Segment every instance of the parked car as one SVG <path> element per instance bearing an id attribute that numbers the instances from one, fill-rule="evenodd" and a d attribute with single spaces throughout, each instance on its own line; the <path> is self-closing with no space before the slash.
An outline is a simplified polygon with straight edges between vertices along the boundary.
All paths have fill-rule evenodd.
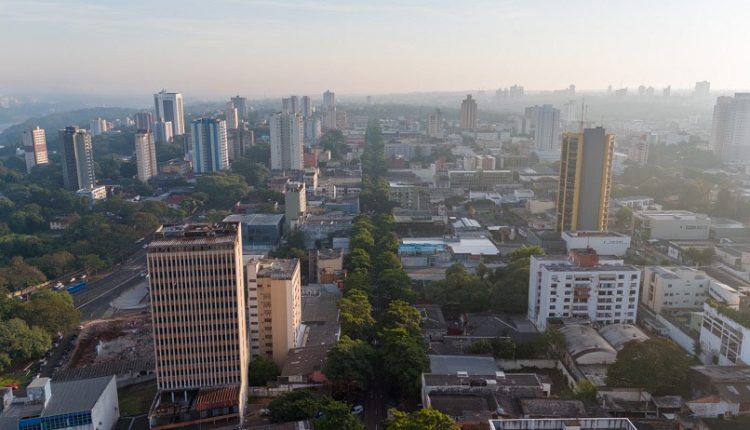
<path id="1" fill-rule="evenodd" d="M 357 405 L 352 408 L 352 414 L 357 415 L 362 414 L 364 411 L 364 407 L 361 405 Z"/>

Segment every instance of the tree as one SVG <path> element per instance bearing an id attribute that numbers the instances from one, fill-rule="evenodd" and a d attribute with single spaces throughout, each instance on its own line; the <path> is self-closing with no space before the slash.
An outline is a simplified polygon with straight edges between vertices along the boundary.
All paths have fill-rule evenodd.
<path id="1" fill-rule="evenodd" d="M 410 414 L 396 410 L 390 410 L 393 418 L 388 421 L 385 426 L 385 430 L 458 430 L 461 428 L 447 415 L 434 409 L 428 409 L 426 408 Z"/>
<path id="2" fill-rule="evenodd" d="M 6 363 L 10 360 L 23 360 L 40 357 L 51 347 L 51 337 L 42 328 L 35 327 L 30 328 L 26 322 L 18 318 L 13 318 L 0 324 L 0 350 L 8 357 L 1 360 Z"/>
<path id="3" fill-rule="evenodd" d="M 243 176 L 247 184 L 251 186 L 260 186 L 264 185 L 267 179 L 269 172 L 268 168 L 263 164 L 256 162 L 247 158 L 241 158 L 234 161 L 231 166 L 232 173 L 233 172 Z"/>
<path id="4" fill-rule="evenodd" d="M 17 312 L 20 317 L 32 327 L 39 327 L 45 330 L 48 334 L 53 335 L 59 331 L 66 332 L 70 330 L 80 322 L 80 312 L 75 309 L 71 295 L 66 292 L 58 292 L 46 289 L 31 295 L 29 300 L 20 305 Z"/>
<path id="5" fill-rule="evenodd" d="M 735 216 L 738 208 L 737 200 L 729 189 L 723 188 L 717 193 L 717 197 L 713 207 L 713 214 L 723 217 L 730 217 Z"/>
<path id="6" fill-rule="evenodd" d="M 408 302 L 413 302 L 415 295 L 411 287 L 410 279 L 403 269 L 385 269 L 380 272 L 377 277 L 376 287 L 374 290 L 376 305 L 380 308 L 384 307 L 388 303 L 394 300 L 402 300 Z"/>
<path id="7" fill-rule="evenodd" d="M 349 272 L 344 282 L 345 290 L 360 290 L 368 293 L 371 289 L 369 273 L 365 269 L 357 268 L 353 272 Z"/>
<path id="8" fill-rule="evenodd" d="M 216 208 L 229 208 L 249 193 L 250 189 L 242 176 L 229 172 L 221 171 L 202 175 L 197 180 L 195 190 L 198 192 L 205 193 L 208 197 L 207 205 Z"/>
<path id="9" fill-rule="evenodd" d="M 367 295 L 364 291 L 357 289 L 347 290 L 346 296 L 340 300 L 339 304 L 341 329 L 342 334 L 350 337 L 354 339 L 359 339 L 368 340 L 373 334 L 373 329 L 375 321 L 372 315 L 372 306 Z"/>
<path id="10" fill-rule="evenodd" d="M 22 257 L 18 256 L 13 256 L 8 267 L 0 269 L 0 287 L 5 287 L 11 291 L 15 291 L 23 289 L 27 287 L 40 284 L 47 280 L 46 276 L 37 268 L 26 263 Z"/>
<path id="11" fill-rule="evenodd" d="M 320 145 L 323 150 L 331 151 L 331 158 L 334 160 L 341 160 L 346 150 L 346 138 L 340 130 L 332 129 L 327 131 L 320 137 Z"/>
<path id="12" fill-rule="evenodd" d="M 343 334 L 338 343 L 328 352 L 323 372 L 332 383 L 347 392 L 353 389 L 363 391 L 368 389 L 371 381 L 375 374 L 373 366 L 375 355 L 375 351 L 373 347 L 364 341 L 359 339 L 355 340 Z"/>
<path id="13" fill-rule="evenodd" d="M 361 420 L 350 412 L 350 408 L 347 403 L 330 400 L 322 402 L 321 412 L 321 416 L 315 420 L 313 425 L 315 430 L 364 430 L 365 428 Z"/>
<path id="14" fill-rule="evenodd" d="M 589 403 L 595 403 L 597 400 L 597 388 L 592 382 L 587 379 L 582 379 L 577 383 L 574 394 L 575 398 L 584 402 Z"/>
<path id="15" fill-rule="evenodd" d="M 269 403 L 268 408 L 271 414 L 271 417 L 274 422 L 283 422 L 305 420 L 314 417 L 321 407 L 320 400 L 311 392 L 307 390 L 296 390 L 284 394 L 274 399 Z"/>
<path id="16" fill-rule="evenodd" d="M 351 249 L 362 249 L 366 251 L 370 251 L 374 249 L 375 242 L 371 232 L 363 229 L 358 231 L 354 232 L 350 239 L 350 245 Z"/>
<path id="17" fill-rule="evenodd" d="M 28 260 L 29 263 L 38 268 L 49 278 L 57 278 L 70 271 L 74 268 L 76 259 L 74 255 L 67 251 L 59 251 L 53 253 L 44 255 L 40 257 Z"/>
<path id="18" fill-rule="evenodd" d="M 492 354 L 494 358 L 505 359 L 511 359 L 515 358 L 516 350 L 516 345 L 510 339 L 493 339 L 489 340 L 483 340 L 473 343 L 469 348 L 469 352 L 472 354 Z"/>
<path id="19" fill-rule="evenodd" d="M 351 272 L 355 272 L 361 270 L 368 272 L 371 268 L 371 264 L 370 255 L 366 250 L 359 248 L 352 248 L 352 250 L 346 255 L 344 265 L 347 271 Z"/>
<path id="20" fill-rule="evenodd" d="M 633 213 L 631 209 L 625 206 L 623 206 L 616 211 L 615 216 L 615 223 L 618 228 L 623 229 L 627 229 L 631 226 L 632 218 Z"/>
<path id="21" fill-rule="evenodd" d="M 98 255 L 94 254 L 86 254 L 78 257 L 78 261 L 80 266 L 85 270 L 87 274 L 92 274 L 104 269 L 107 267 L 107 263 L 101 259 Z"/>
<path id="22" fill-rule="evenodd" d="M 249 368 L 249 382 L 251 386 L 265 386 L 268 382 L 276 380 L 276 379 L 280 373 L 277 365 L 271 360 L 263 356 L 259 356 L 252 359 Z"/>
<path id="23" fill-rule="evenodd" d="M 420 336 L 415 336 L 403 327 L 384 329 L 380 335 L 380 347 L 378 351 L 387 381 L 390 383 L 391 389 L 403 396 L 409 396 L 416 395 L 419 391 L 421 374 L 429 368 L 426 352 L 426 348 Z"/>
<path id="24" fill-rule="evenodd" d="M 627 387 L 644 389 L 653 395 L 685 394 L 689 391 L 688 380 L 690 360 L 687 354 L 675 343 L 670 340 L 662 338 L 654 338 L 642 342 L 632 341 L 628 343 L 618 352 L 616 361 L 608 368 L 606 384 L 613 387 Z"/>
<path id="25" fill-rule="evenodd" d="M 398 256 L 394 253 L 390 251 L 381 251 L 376 257 L 374 263 L 375 273 L 388 269 L 402 269 L 402 265 L 400 260 Z"/>
<path id="26" fill-rule="evenodd" d="M 401 300 L 393 300 L 380 317 L 380 325 L 381 329 L 401 328 L 405 329 L 414 336 L 419 336 L 421 331 L 422 318 L 418 310 L 410 304 Z"/>

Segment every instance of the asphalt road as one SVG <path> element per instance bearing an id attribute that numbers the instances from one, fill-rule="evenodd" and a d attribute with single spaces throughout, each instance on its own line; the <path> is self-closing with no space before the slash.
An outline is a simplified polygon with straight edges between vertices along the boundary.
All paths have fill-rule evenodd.
<path id="1" fill-rule="evenodd" d="M 372 383 L 372 386 L 368 393 L 363 405 L 365 409 L 364 414 L 364 424 L 368 430 L 377 430 L 383 427 L 380 425 L 387 417 L 387 411 L 389 398 L 382 385 L 376 378 Z"/>
<path id="2" fill-rule="evenodd" d="M 137 285 L 142 280 L 141 273 L 146 272 L 146 249 L 141 249 L 127 260 L 116 267 L 114 271 L 104 277 L 88 283 L 86 288 L 73 295 L 75 307 L 81 311 L 83 321 L 101 318 L 110 309 L 110 303 L 122 292 Z"/>

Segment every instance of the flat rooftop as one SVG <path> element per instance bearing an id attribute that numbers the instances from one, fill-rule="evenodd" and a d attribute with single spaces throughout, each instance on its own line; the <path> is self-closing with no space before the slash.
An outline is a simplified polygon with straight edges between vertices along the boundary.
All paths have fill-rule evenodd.
<path id="1" fill-rule="evenodd" d="M 460 371 L 466 372 L 470 375 L 495 375 L 499 368 L 493 357 L 475 356 L 447 355 L 428 355 L 430 363 L 430 373 L 436 374 L 453 375 Z"/>
<path id="2" fill-rule="evenodd" d="M 295 258 L 293 259 L 266 259 L 260 260 L 260 266 L 257 273 L 258 278 L 285 279 L 291 279 L 294 273 L 296 268 L 299 264 L 299 260 Z"/>
<path id="3" fill-rule="evenodd" d="M 701 214 L 683 210 L 675 210 L 671 211 L 646 211 L 638 212 L 634 215 L 657 221 L 669 221 L 684 220 L 688 221 L 693 220 L 710 221 L 709 217 L 705 214 Z"/>
<path id="4" fill-rule="evenodd" d="M 277 226 L 283 220 L 284 216 L 283 214 L 232 214 L 223 219 L 224 222 L 239 222 L 246 225 L 257 226 Z"/>
<path id="5" fill-rule="evenodd" d="M 228 244 L 233 243 L 237 237 L 237 224 L 229 222 L 225 223 L 206 223 L 163 225 L 155 232 L 155 238 L 149 245 L 149 249 L 168 246 L 187 245 L 205 245 Z"/>
<path id="6" fill-rule="evenodd" d="M 563 430 L 577 427 L 581 430 L 637 430 L 636 426 L 627 418 L 577 418 L 573 419 L 567 418 L 544 418 L 540 419 L 515 419 L 489 420 L 490 428 L 496 430 Z"/>

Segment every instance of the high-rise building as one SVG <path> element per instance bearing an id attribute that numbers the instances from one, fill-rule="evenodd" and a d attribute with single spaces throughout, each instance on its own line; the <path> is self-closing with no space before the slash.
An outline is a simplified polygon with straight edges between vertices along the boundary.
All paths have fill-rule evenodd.
<path id="1" fill-rule="evenodd" d="M 203 388 L 238 387 L 240 412 L 243 408 L 248 378 L 248 346 L 245 289 L 240 223 L 217 223 L 213 224 L 192 224 L 160 227 L 155 234 L 155 238 L 148 246 L 147 257 L 158 390 L 165 391 L 199 390 Z"/>
<path id="2" fill-rule="evenodd" d="M 254 134 L 253 130 L 246 128 L 244 125 L 236 129 L 231 129 L 227 131 L 227 136 L 229 155 L 229 160 L 233 161 L 246 156 L 248 149 L 255 144 Z"/>
<path id="3" fill-rule="evenodd" d="M 696 82 L 694 89 L 694 96 L 699 97 L 708 97 L 710 92 L 710 82 L 708 81 L 699 81 L 701 82 Z"/>
<path id="4" fill-rule="evenodd" d="M 746 161 L 750 160 L 750 93 L 735 93 L 734 97 L 719 97 L 714 108 L 710 145 L 712 150 L 725 161 L 734 160 Z"/>
<path id="5" fill-rule="evenodd" d="M 271 168 L 274 170 L 303 170 L 303 135 L 304 131 L 302 117 L 300 114 L 288 113 L 280 112 L 273 115 L 270 122 L 271 158 Z"/>
<path id="6" fill-rule="evenodd" d="M 289 350 L 299 346 L 296 342 L 299 338 L 301 321 L 301 271 L 299 259 L 279 260 L 256 260 L 250 259 L 246 265 L 248 316 L 248 328 L 251 360 L 260 356 L 273 360 L 279 367 L 283 366 Z"/>
<path id="7" fill-rule="evenodd" d="M 102 118 L 98 117 L 90 121 L 90 134 L 93 136 L 98 136 L 108 131 L 108 124 L 106 120 Z"/>
<path id="8" fill-rule="evenodd" d="M 670 97 L 671 95 L 671 85 L 666 87 L 662 90 L 662 96 L 665 97 Z"/>
<path id="9" fill-rule="evenodd" d="M 443 118 L 442 113 L 440 109 L 435 109 L 435 111 L 429 114 L 428 118 L 427 133 L 429 137 L 439 138 L 443 137 Z"/>
<path id="10" fill-rule="evenodd" d="M 285 185 L 284 193 L 285 199 L 285 214 L 287 225 L 289 229 L 295 229 L 300 223 L 306 212 L 306 188 L 304 182 L 290 182 Z"/>
<path id="11" fill-rule="evenodd" d="M 321 121 L 316 118 L 307 118 L 304 123 L 305 127 L 304 134 L 304 142 L 309 145 L 311 145 L 319 140 L 321 136 L 322 132 Z"/>
<path id="12" fill-rule="evenodd" d="M 227 104 L 225 113 L 226 117 L 226 125 L 227 129 L 237 129 L 240 123 L 238 110 L 231 102 Z"/>
<path id="13" fill-rule="evenodd" d="M 345 111 L 337 111 L 336 116 L 336 128 L 339 130 L 346 130 L 348 127 L 347 112 Z"/>
<path id="14" fill-rule="evenodd" d="M 62 164 L 63 182 L 66 189 L 76 191 L 80 189 L 90 189 L 94 187 L 95 183 L 95 170 L 91 135 L 87 131 L 74 126 L 70 126 L 60 131 L 60 152 L 62 160 Z"/>
<path id="15" fill-rule="evenodd" d="M 246 120 L 248 117 L 248 110 L 247 99 L 238 95 L 231 98 L 230 101 L 238 111 L 238 115 L 240 120 Z"/>
<path id="16" fill-rule="evenodd" d="M 550 105 L 543 105 L 536 110 L 535 131 L 535 148 L 539 150 L 548 151 L 558 148 L 560 136 L 560 111 Z"/>
<path id="17" fill-rule="evenodd" d="M 546 330 L 549 319 L 578 318 L 602 324 L 636 323 L 641 273 L 640 269 L 626 264 L 620 257 L 597 255 L 595 250 L 589 249 L 572 249 L 569 256 L 531 256 L 529 273 L 528 319 L 541 331 Z"/>
<path id="18" fill-rule="evenodd" d="M 177 136 L 185 134 L 184 112 L 183 105 L 183 98 L 181 93 L 169 93 L 164 90 L 154 95 L 156 121 L 163 122 L 172 122 L 172 135 Z"/>
<path id="19" fill-rule="evenodd" d="M 134 136 L 137 170 L 137 176 L 140 181 L 146 182 L 158 173 L 154 138 L 152 133 L 147 130 L 139 130 Z"/>
<path id="20" fill-rule="evenodd" d="M 23 146 L 24 148 L 27 173 L 30 173 L 33 167 L 39 164 L 44 164 L 48 163 L 48 157 L 46 141 L 45 130 L 37 126 L 35 128 L 24 130 L 22 137 Z"/>
<path id="21" fill-rule="evenodd" d="M 150 112 L 139 112 L 134 115 L 135 126 L 137 130 L 146 130 L 150 131 L 153 129 L 154 119 L 154 115 Z"/>
<path id="22" fill-rule="evenodd" d="M 173 138 L 172 129 L 173 131 L 172 123 L 168 121 L 167 122 L 163 122 L 155 122 L 153 125 L 154 134 L 156 142 L 161 143 L 167 143 L 172 142 Z"/>
<path id="23" fill-rule="evenodd" d="M 557 231 L 603 231 L 607 229 L 608 213 L 612 176 L 612 164 L 615 136 L 607 133 L 603 127 L 584 129 L 583 133 L 565 133 L 562 140 L 560 174 L 557 199 Z"/>
<path id="24" fill-rule="evenodd" d="M 314 112 L 311 100 L 312 99 L 308 96 L 303 96 L 301 99 L 301 112 L 303 116 L 304 119 L 308 119 L 312 116 Z"/>
<path id="25" fill-rule="evenodd" d="M 473 99 L 471 93 L 461 102 L 460 116 L 460 123 L 461 129 L 466 130 L 475 130 L 477 123 L 477 102 Z"/>
<path id="26" fill-rule="evenodd" d="M 323 122 L 322 126 L 326 129 L 336 129 L 337 125 L 336 104 L 335 93 L 330 91 L 326 91 L 323 95 Z"/>
<path id="27" fill-rule="evenodd" d="M 513 84 L 509 89 L 508 93 L 510 98 L 522 98 L 524 95 L 524 87 L 522 86 L 517 85 Z"/>
<path id="28" fill-rule="evenodd" d="M 194 173 L 200 173 L 213 172 L 229 168 L 227 133 L 226 124 L 224 120 L 209 118 L 200 118 L 191 122 L 191 132 L 190 137 L 192 144 Z"/>

